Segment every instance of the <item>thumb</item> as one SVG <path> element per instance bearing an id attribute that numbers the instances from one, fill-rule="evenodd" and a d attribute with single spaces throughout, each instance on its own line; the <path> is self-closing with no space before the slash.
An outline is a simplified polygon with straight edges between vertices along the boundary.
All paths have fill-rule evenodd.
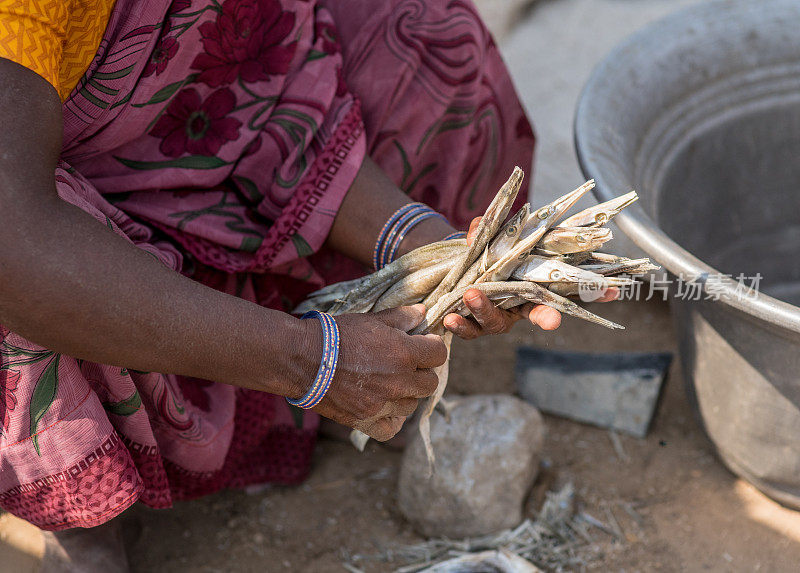
<path id="1" fill-rule="evenodd" d="M 475 238 L 476 233 L 480 222 L 482 217 L 474 217 L 470 224 L 466 238 L 468 245 L 471 245 Z"/>
<path id="2" fill-rule="evenodd" d="M 407 332 L 411 330 L 423 321 L 427 308 L 422 304 L 416 304 L 411 306 L 405 306 L 384 310 L 374 314 L 373 316 L 381 321 L 388 326 Z"/>

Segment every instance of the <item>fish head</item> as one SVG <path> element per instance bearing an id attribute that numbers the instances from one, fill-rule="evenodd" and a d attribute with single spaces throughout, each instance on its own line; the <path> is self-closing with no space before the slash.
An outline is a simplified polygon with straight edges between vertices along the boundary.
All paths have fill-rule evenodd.
<path id="1" fill-rule="evenodd" d="M 560 223 L 559 227 L 582 226 L 601 226 L 607 223 L 620 212 L 638 199 L 638 195 L 634 190 L 628 193 L 582 211 L 572 216 Z"/>
<path id="2" fill-rule="evenodd" d="M 541 240 L 538 247 L 549 253 L 558 255 L 592 251 L 613 238 L 612 230 L 607 228 L 567 227 L 560 227 L 548 231 Z"/>

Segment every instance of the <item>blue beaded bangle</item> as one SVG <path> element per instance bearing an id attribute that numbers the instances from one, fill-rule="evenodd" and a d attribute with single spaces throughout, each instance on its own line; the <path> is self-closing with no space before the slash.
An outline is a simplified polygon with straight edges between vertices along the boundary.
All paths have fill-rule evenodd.
<path id="1" fill-rule="evenodd" d="M 374 255 L 375 268 L 379 270 L 393 261 L 400 244 L 410 230 L 423 220 L 434 217 L 447 221 L 445 217 L 424 204 L 415 203 L 404 207 L 393 215 L 390 221 L 395 220 L 391 226 L 385 225 L 376 244 Z M 403 210 L 399 218 L 395 216 Z"/>
<path id="2" fill-rule="evenodd" d="M 301 319 L 317 318 L 322 325 L 323 339 L 323 350 L 321 362 L 315 379 L 307 393 L 297 400 L 286 398 L 289 404 L 305 409 L 311 409 L 321 402 L 329 388 L 337 367 L 339 351 L 339 330 L 334 318 L 329 314 L 314 310 L 303 314 Z"/>
<path id="3" fill-rule="evenodd" d="M 392 245 L 398 232 L 406 225 L 409 220 L 418 214 L 430 209 L 422 203 L 414 203 L 409 206 L 394 222 L 389 228 L 383 239 L 378 251 L 378 268 L 382 268 L 391 262 L 388 256 L 388 252 Z"/>
<path id="4" fill-rule="evenodd" d="M 446 220 L 443 215 L 431 209 L 421 212 L 407 222 L 404 228 L 398 232 L 388 252 L 387 263 L 394 260 L 400 245 L 408 232 L 419 223 L 430 218 L 441 218 Z"/>
<path id="5" fill-rule="evenodd" d="M 465 238 L 467 234 L 463 231 L 457 231 L 443 238 L 442 240 L 445 241 Z"/>
<path id="6" fill-rule="evenodd" d="M 383 226 L 377 238 L 373 254 L 373 263 L 376 270 L 382 269 L 381 260 L 381 251 L 383 250 L 388 234 L 402 216 L 411 210 L 425 206 L 420 203 L 410 203 L 397 210 L 386 222 Z"/>
<path id="7" fill-rule="evenodd" d="M 393 259 L 389 256 L 389 252 L 396 241 L 397 234 L 402 232 L 409 222 L 421 213 L 432 212 L 430 208 L 422 204 L 416 204 L 415 208 L 410 209 L 401 216 L 391 228 L 387 234 L 379 254 L 379 259 L 381 267 L 385 266 L 390 263 Z"/>

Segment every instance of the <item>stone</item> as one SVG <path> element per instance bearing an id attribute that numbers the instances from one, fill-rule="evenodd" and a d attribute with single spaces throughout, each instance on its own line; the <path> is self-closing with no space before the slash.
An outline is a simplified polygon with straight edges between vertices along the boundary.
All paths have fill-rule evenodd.
<path id="1" fill-rule="evenodd" d="M 398 503 L 402 513 L 420 534 L 430 537 L 464 538 L 489 534 L 519 525 L 523 518 L 523 503 L 537 475 L 545 431 L 543 420 L 536 408 L 511 395 L 476 395 L 452 399 L 447 419 L 437 412 L 431 417 L 431 438 L 436 460 L 430 477 L 422 439 L 418 433 L 414 435 L 403 456 L 399 480 Z"/>
<path id="2" fill-rule="evenodd" d="M 671 353 L 614 353 L 594 354 L 574 352 L 563 352 L 523 347 L 517 349 L 516 380 L 517 388 L 521 397 L 544 412 L 626 433 L 638 438 L 645 438 L 655 410 L 662 385 L 672 360 Z"/>

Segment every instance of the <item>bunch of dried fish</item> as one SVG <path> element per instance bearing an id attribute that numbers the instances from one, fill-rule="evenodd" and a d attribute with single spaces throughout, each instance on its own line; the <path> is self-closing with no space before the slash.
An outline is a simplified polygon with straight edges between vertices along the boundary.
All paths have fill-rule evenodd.
<path id="1" fill-rule="evenodd" d="M 501 307 L 508 308 L 529 302 L 551 306 L 562 312 L 611 328 L 623 327 L 587 311 L 565 297 L 584 291 L 601 291 L 613 286 L 624 286 L 632 283 L 632 278 L 617 276 L 643 274 L 656 268 L 646 259 L 630 259 L 595 251 L 612 238 L 612 231 L 602 226 L 638 198 L 634 191 L 602 204 L 587 209 L 560 222 L 567 210 L 595 185 L 590 181 L 540 209 L 532 210 L 527 203 L 503 225 L 518 192 L 524 173 L 517 167 L 484 214 L 471 246 L 462 239 L 433 243 L 412 251 L 380 270 L 363 278 L 330 285 L 313 293 L 294 312 L 301 313 L 315 309 L 335 314 L 377 311 L 423 301 L 429 309 L 425 320 L 414 332 L 442 332 L 441 321 L 447 313 L 463 311 L 463 293 L 470 288 L 480 289 Z"/>
<path id="2" fill-rule="evenodd" d="M 603 226 L 623 209 L 638 199 L 635 191 L 587 209 L 562 220 L 567 211 L 595 185 L 590 181 L 535 211 L 527 203 L 504 223 L 518 194 L 523 177 L 523 171 L 517 167 L 489 205 L 480 222 L 470 246 L 464 239 L 437 242 L 418 248 L 366 277 L 331 285 L 317 291 L 294 310 L 298 314 L 314 309 L 334 314 L 375 312 L 389 308 L 423 302 L 428 309 L 424 320 L 411 334 L 444 333 L 442 321 L 449 312 L 468 313 L 463 302 L 463 294 L 472 287 L 481 290 L 499 307 L 507 309 L 529 303 L 543 304 L 562 312 L 612 329 L 625 328 L 591 312 L 565 297 L 578 294 L 589 300 L 610 287 L 623 287 L 633 282 L 631 276 L 646 273 L 657 268 L 647 259 L 631 259 L 598 252 L 599 248 L 613 237 L 611 230 Z M 420 419 L 421 433 L 427 438 L 428 419 L 446 387 L 447 369 L 446 365 L 438 370 L 440 383 L 436 393 L 428 401 Z M 354 432 L 353 443 L 362 447 L 366 437 Z M 426 448 L 432 462 L 433 454 L 426 438 Z M 449 348 L 450 333 L 443 335 Z"/>

